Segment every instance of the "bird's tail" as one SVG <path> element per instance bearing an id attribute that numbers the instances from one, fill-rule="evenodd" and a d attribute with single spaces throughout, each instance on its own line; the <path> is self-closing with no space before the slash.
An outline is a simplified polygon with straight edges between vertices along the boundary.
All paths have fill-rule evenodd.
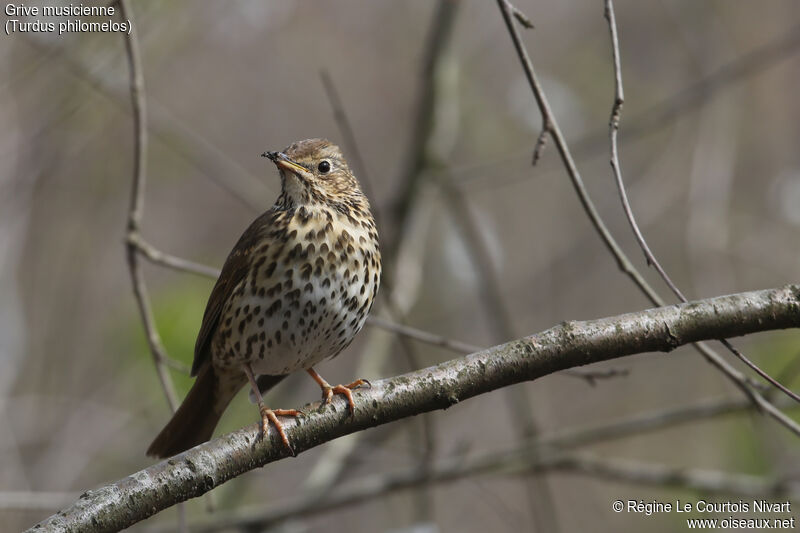
<path id="1" fill-rule="evenodd" d="M 147 450 L 147 455 L 160 458 L 169 457 L 193 447 L 210 439 L 217 424 L 224 410 L 233 398 L 240 387 L 220 387 L 218 379 L 211 364 L 206 364 L 200 371 L 189 393 L 171 419 L 158 435 Z"/>
<path id="2" fill-rule="evenodd" d="M 246 381 L 244 375 L 229 378 L 240 382 L 222 382 L 210 364 L 205 364 L 200 370 L 192 387 L 181 405 L 147 450 L 147 455 L 160 458 L 170 457 L 209 440 L 223 412 L 241 387 Z M 264 394 L 287 376 L 282 375 L 278 376 L 260 375 L 257 380 L 260 391 Z"/>

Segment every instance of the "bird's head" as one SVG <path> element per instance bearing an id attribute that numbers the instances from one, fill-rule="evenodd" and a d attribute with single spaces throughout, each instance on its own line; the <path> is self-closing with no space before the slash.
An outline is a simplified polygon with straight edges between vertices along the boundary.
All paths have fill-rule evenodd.
<path id="1" fill-rule="evenodd" d="M 278 167 L 281 179 L 282 191 L 277 204 L 287 208 L 303 206 L 326 205 L 330 207 L 345 206 L 357 207 L 362 205 L 368 209 L 367 201 L 356 179 L 343 156 L 339 147 L 323 139 L 309 139 L 293 143 L 281 152 L 266 152 L 262 155 L 270 159 Z"/>

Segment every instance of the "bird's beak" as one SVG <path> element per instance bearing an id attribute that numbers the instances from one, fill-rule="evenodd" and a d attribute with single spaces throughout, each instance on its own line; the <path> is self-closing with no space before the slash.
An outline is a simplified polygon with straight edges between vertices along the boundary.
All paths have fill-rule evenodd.
<path id="1" fill-rule="evenodd" d="M 309 173 L 308 169 L 293 161 L 283 152 L 264 152 L 261 157 L 266 157 L 275 163 L 278 168 L 288 170 L 297 175 Z"/>

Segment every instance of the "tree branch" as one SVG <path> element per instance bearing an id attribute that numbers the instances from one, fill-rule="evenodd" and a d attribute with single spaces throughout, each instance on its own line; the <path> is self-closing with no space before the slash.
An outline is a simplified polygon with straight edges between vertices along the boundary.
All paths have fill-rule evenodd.
<path id="1" fill-rule="evenodd" d="M 612 47 L 613 67 L 615 78 L 614 88 L 615 96 L 609 121 L 609 136 L 611 157 L 610 162 L 624 212 L 627 219 L 637 241 L 644 254 L 647 264 L 655 269 L 663 280 L 680 301 L 685 302 L 689 301 L 673 281 L 651 250 L 638 225 L 629 201 L 622 176 L 621 164 L 619 160 L 618 135 L 624 101 L 624 96 L 618 34 L 613 4 L 613 0 L 605 0 L 605 17 L 608 22 Z M 722 344 L 744 363 L 779 390 L 791 398 L 800 403 L 800 397 L 765 372 L 725 339 L 720 339 Z"/>
<path id="2" fill-rule="evenodd" d="M 544 129 L 550 133 L 565 168 L 584 210 L 601 239 L 616 261 L 620 270 L 628 276 L 654 305 L 663 306 L 664 301 L 636 268 L 613 237 L 596 208 L 584 184 L 568 146 L 539 81 L 526 48 L 512 19 L 512 8 L 507 0 L 496 0 L 542 117 Z M 749 378 L 740 372 L 704 343 L 697 343 L 694 347 L 706 360 L 721 372 L 758 406 L 762 411 L 767 413 L 778 422 L 800 436 L 800 425 L 778 409 L 768 400 L 758 392 Z"/>
<path id="3" fill-rule="evenodd" d="M 135 296 L 158 377 L 172 411 L 177 409 L 178 401 L 173 382 L 169 374 L 166 361 L 168 357 L 157 330 L 145 282 L 138 259 L 137 248 L 133 243 L 140 230 L 143 215 L 148 141 L 146 103 L 140 54 L 136 30 L 134 26 L 129 34 L 125 37 L 125 44 L 129 70 L 131 102 L 133 111 L 134 141 L 134 163 L 131 196 L 128 214 L 127 229 L 126 255 Z M 132 16 L 126 0 L 119 1 L 120 16 L 124 20 L 130 20 Z"/>
<path id="4" fill-rule="evenodd" d="M 297 453 L 345 435 L 429 411 L 446 408 L 460 401 L 520 382 L 531 380 L 568 368 L 650 351 L 667 351 L 698 340 L 731 337 L 762 331 L 800 326 L 800 285 L 789 285 L 781 288 L 736 294 L 583 322 L 566 322 L 541 333 L 506 343 L 490 349 L 400 376 L 375 382 L 371 388 L 358 390 L 356 394 L 357 411 L 350 417 L 343 400 L 338 398 L 321 411 L 314 405 L 308 408 L 306 417 L 284 423 Z M 111 484 L 86 493 L 72 506 L 52 516 L 29 530 L 33 532 L 77 530 L 85 532 L 115 531 L 127 527 L 176 503 L 198 496 L 243 473 L 287 456 L 287 451 L 273 431 L 267 440 L 260 438 L 257 423 L 190 450 Z"/>

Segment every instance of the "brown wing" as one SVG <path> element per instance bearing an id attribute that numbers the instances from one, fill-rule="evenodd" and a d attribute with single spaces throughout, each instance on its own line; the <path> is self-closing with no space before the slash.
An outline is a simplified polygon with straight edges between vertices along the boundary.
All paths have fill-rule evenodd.
<path id="1" fill-rule="evenodd" d="M 263 236 L 268 232 L 273 223 L 275 211 L 271 210 L 264 213 L 253 222 L 242 235 L 225 261 L 220 275 L 210 295 L 204 314 L 200 330 L 196 342 L 194 359 L 190 375 L 195 376 L 205 361 L 209 360 L 211 340 L 217 328 L 222 311 L 232 292 L 242 279 L 246 277 L 250 267 L 250 256 Z"/>

